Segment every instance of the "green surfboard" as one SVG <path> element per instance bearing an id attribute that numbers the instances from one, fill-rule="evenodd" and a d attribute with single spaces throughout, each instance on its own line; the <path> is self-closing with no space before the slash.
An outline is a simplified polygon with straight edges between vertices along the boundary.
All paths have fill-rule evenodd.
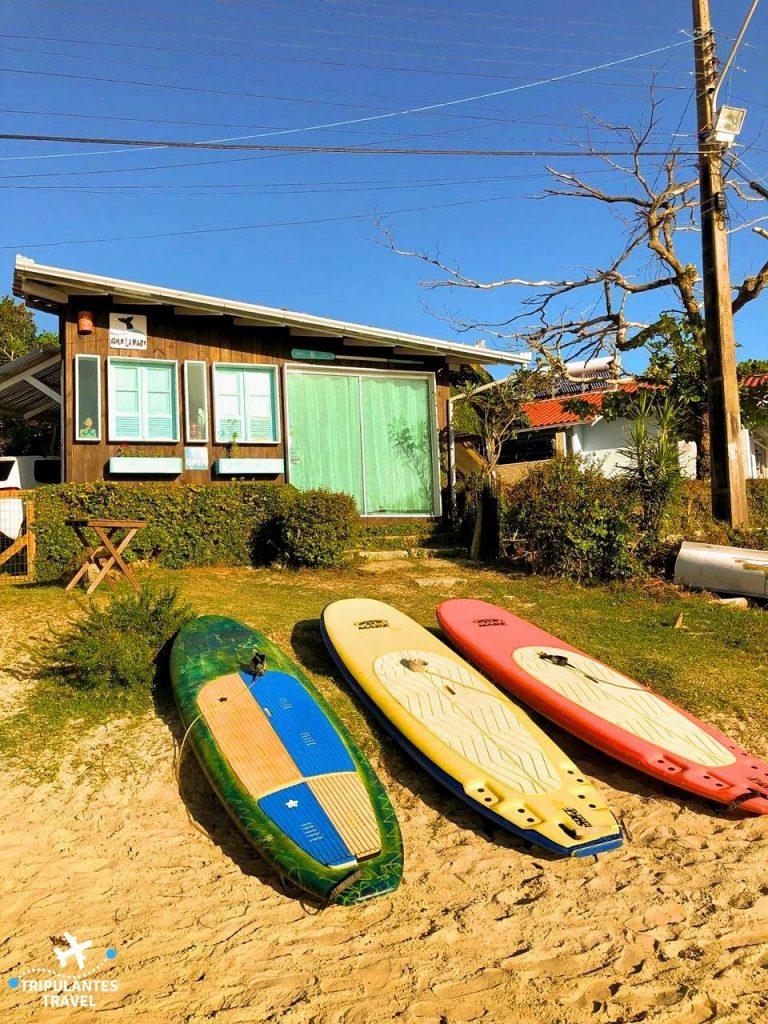
<path id="1" fill-rule="evenodd" d="M 219 616 L 202 616 L 185 625 L 175 640 L 171 656 L 171 678 L 175 698 L 189 743 L 217 795 L 244 835 L 280 875 L 323 903 L 353 904 L 395 890 L 401 881 L 403 866 L 402 840 L 393 807 L 375 772 L 339 718 L 295 662 L 262 634 L 237 621 Z"/>

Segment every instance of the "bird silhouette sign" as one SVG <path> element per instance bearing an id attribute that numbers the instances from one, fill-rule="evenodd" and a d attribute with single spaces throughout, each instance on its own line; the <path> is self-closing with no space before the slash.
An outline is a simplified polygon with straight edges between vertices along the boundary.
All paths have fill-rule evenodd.
<path id="1" fill-rule="evenodd" d="M 117 349 L 147 350 L 147 319 L 145 315 L 125 313 L 110 313 L 109 336 L 109 347 Z"/>

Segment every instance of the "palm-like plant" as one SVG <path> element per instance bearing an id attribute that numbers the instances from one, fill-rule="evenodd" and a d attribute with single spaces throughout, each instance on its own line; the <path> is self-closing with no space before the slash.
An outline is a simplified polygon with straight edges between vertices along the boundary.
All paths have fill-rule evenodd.
<path id="1" fill-rule="evenodd" d="M 627 477 L 630 488 L 637 494 L 640 504 L 640 552 L 649 554 L 658 544 L 665 514 L 680 485 L 682 478 L 679 453 L 679 408 L 671 399 L 645 391 L 636 398 L 632 412 L 632 425 L 629 432 L 628 445 L 622 451 L 628 463 Z"/>

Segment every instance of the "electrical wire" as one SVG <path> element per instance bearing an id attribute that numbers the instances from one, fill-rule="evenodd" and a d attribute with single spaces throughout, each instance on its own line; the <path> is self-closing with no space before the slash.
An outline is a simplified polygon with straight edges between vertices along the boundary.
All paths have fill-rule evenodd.
<path id="1" fill-rule="evenodd" d="M 524 80 L 524 76 L 499 74 L 474 70 L 468 71 L 437 69 L 381 64 L 367 64 L 293 57 L 275 57 L 259 52 L 259 62 L 296 64 L 335 69 L 399 72 L 415 75 L 421 75 L 484 78 L 496 80 Z M 32 36 L 5 33 L 0 34 L 0 38 L 17 39 L 36 39 L 75 44 L 88 47 L 95 45 L 116 48 L 121 50 L 134 49 L 158 51 L 164 53 L 176 53 L 207 57 L 216 59 L 229 58 L 252 61 L 252 54 L 247 54 L 154 45 L 146 43 L 132 43 L 125 41 L 118 43 L 102 40 L 78 38 Z M 600 84 L 625 86 L 630 83 L 605 82 Z M 659 88 L 676 88 L 673 86 L 659 86 Z"/>
<path id="2" fill-rule="evenodd" d="M 420 13 L 459 14 L 464 17 L 475 17 L 484 19 L 503 20 L 513 19 L 528 22 L 552 23 L 552 19 L 547 17 L 520 15 L 516 13 L 508 12 L 499 13 L 482 10 L 466 11 L 458 11 L 454 8 L 417 6 L 366 1 L 364 5 L 353 0 L 326 0 L 327 4 L 345 7 L 356 6 L 364 6 L 368 8 L 384 8 L 388 10 L 407 11 L 416 11 Z M 565 19 L 557 18 L 560 24 L 586 25 L 601 26 L 605 24 L 604 20 L 598 21 L 590 21 L 582 19 Z M 648 25 L 611 22 L 612 24 L 638 30 L 646 29 Z"/>
<path id="3" fill-rule="evenodd" d="M 0 133 L 0 140 L 45 142 L 50 143 L 93 144 L 135 147 L 145 149 L 199 149 L 204 150 L 309 153 L 337 153 L 363 155 L 469 156 L 502 158 L 565 157 L 583 158 L 625 156 L 633 156 L 634 150 L 612 150 L 598 151 L 573 149 L 569 150 L 522 150 L 440 149 L 384 147 L 340 146 L 287 146 L 275 144 L 262 144 L 219 142 L 198 142 L 167 140 L 120 139 L 101 137 L 87 137 L 17 133 Z M 667 150 L 646 151 L 645 156 L 664 156 Z M 689 152 L 682 155 L 696 156 L 698 152 Z"/>
<path id="4" fill-rule="evenodd" d="M 373 7 L 384 7 L 388 10 L 411 11 L 418 13 L 433 13 L 463 17 L 476 17 L 485 20 L 511 20 L 529 23 L 546 23 L 551 26 L 552 19 L 543 17 L 532 17 L 509 12 L 501 13 L 482 11 L 460 11 L 450 8 L 426 8 L 403 5 L 383 4 L 366 4 L 366 9 Z M 50 0 L 22 0 L 23 8 L 38 7 L 50 9 L 61 9 L 69 15 L 73 9 L 84 8 L 89 14 L 93 7 L 90 3 L 62 2 L 50 2 Z M 186 20 L 211 24 L 234 24 L 231 18 L 217 18 L 189 14 Z M 140 17 L 142 13 L 119 7 L 111 7 L 99 4 L 99 10 L 116 13 L 123 17 Z M 559 24 L 604 26 L 606 22 L 558 19 Z M 337 12 L 332 10 L 332 5 L 328 4 L 324 9 L 311 13 L 326 14 L 342 14 L 349 17 L 352 12 L 347 11 Z M 285 4 L 261 2 L 259 6 L 276 8 L 285 11 Z M 646 29 L 647 25 L 625 23 L 621 26 L 638 30 Z M 176 15 L 164 15 L 161 9 L 154 14 L 161 19 L 172 20 Z M 384 16 L 354 14 L 353 16 L 385 17 Z M 5 0 L 6 6 L 13 6 L 12 0 Z M 388 20 L 401 20 L 398 15 Z"/>
<path id="5" fill-rule="evenodd" d="M 213 140 L 218 144 L 253 138 L 261 138 L 315 131 L 355 124 L 367 123 L 404 116 L 427 113 L 505 95 L 509 95 L 522 91 L 570 79 L 661 53 L 669 52 L 689 43 L 688 39 L 683 41 L 656 48 L 594 66 L 514 86 L 450 100 L 412 107 L 407 109 L 323 124 L 292 128 L 218 140 Z M 55 77 L 72 77 L 53 73 L 41 73 Z M 155 148 L 167 148 L 165 144 L 159 144 Z M 36 141 L 54 141 L 41 138 Z M 125 145 L 145 144 L 132 142 Z M 113 144 L 110 140 L 102 144 Z M 197 145 L 203 146 L 208 144 L 201 143 Z"/>
<path id="6" fill-rule="evenodd" d="M 292 188 L 290 183 L 262 183 L 258 184 L 212 183 L 165 185 L 125 185 L 103 186 L 51 185 L 0 185 L 0 190 L 11 190 L 57 192 L 68 194 L 85 194 L 112 197 L 168 198 L 168 196 L 199 197 L 228 199 L 245 195 L 251 197 L 268 196 L 272 197 L 325 194 L 345 194 L 359 192 L 396 191 L 475 185 L 518 180 L 539 180 L 546 176 L 544 172 L 538 174 L 485 176 L 470 178 L 419 179 L 382 182 L 307 182 L 303 188 Z M 591 181 L 614 180 L 617 176 L 615 172 L 605 173 Z"/>
<path id="7" fill-rule="evenodd" d="M 312 50 L 320 52 L 355 53 L 388 57 L 394 56 L 403 57 L 412 57 L 422 61 L 434 60 L 455 63 L 457 59 L 456 54 L 438 54 L 432 50 L 426 52 L 374 50 L 369 47 L 334 46 L 321 46 L 315 43 L 304 43 L 272 40 L 268 42 L 260 34 L 258 39 L 250 42 L 257 42 L 262 47 L 268 45 L 275 48 Z M 236 36 L 213 36 L 209 34 L 200 34 L 152 30 L 142 27 L 141 33 L 144 37 L 148 36 L 190 39 L 203 39 L 207 42 L 222 42 L 244 44 L 243 38 Z M 461 60 L 466 63 L 491 64 L 508 64 L 509 57 L 474 57 L 462 54 Z M 27 25 L 27 19 L 4 19 L 3 24 L 20 21 Z M 681 46 L 690 43 L 692 37 L 688 36 Z M 517 61 L 515 63 L 532 63 Z M 536 66 L 542 66 L 538 61 Z M 560 64 L 552 66 L 564 66 Z"/>
<path id="8" fill-rule="evenodd" d="M 474 42 L 466 40 L 423 38 L 411 36 L 400 36 L 356 30 L 348 31 L 339 27 L 325 28 L 307 25 L 303 19 L 300 25 L 279 25 L 263 22 L 259 23 L 235 21 L 231 18 L 225 19 L 187 15 L 184 21 L 202 22 L 208 24 L 218 24 L 243 30 L 254 29 L 259 32 L 260 42 L 270 42 L 264 39 L 265 30 L 270 31 L 327 35 L 400 42 L 402 41 L 463 47 L 485 48 L 491 45 L 499 49 L 538 49 L 546 52 L 546 47 L 529 47 L 483 41 Z M 36 3 L 32 0 L 24 3 L 24 7 L 65 8 L 68 18 L 71 17 L 72 9 L 81 6 L 76 4 Z M 112 11 L 119 14 L 122 20 L 127 17 L 144 18 L 144 12 L 127 10 L 118 8 L 107 8 L 100 5 L 99 12 Z M 175 15 L 164 16 L 161 10 L 153 13 L 161 15 L 159 20 L 176 20 Z M 575 51 L 586 53 L 595 53 L 601 51 Z M 521 19 L 526 21 L 535 20 L 543 21 L 546 19 Z M 395 23 L 399 24 L 401 20 L 394 18 Z"/>
<path id="9" fill-rule="evenodd" d="M 0 107 L 0 113 L 33 116 L 104 121 L 115 121 L 154 124 L 169 124 L 193 127 L 242 128 L 252 129 L 276 127 L 272 125 L 256 125 L 244 123 L 217 122 L 208 122 L 197 120 L 188 120 L 86 113 L 80 112 L 25 109 Z M 473 127 L 454 129 L 449 129 L 450 132 L 474 131 L 496 124 L 557 128 L 572 130 L 577 127 L 573 123 L 549 120 L 543 115 L 532 115 L 522 118 L 493 118 L 490 125 L 477 125 Z M 603 132 L 613 132 L 612 126 L 590 125 L 590 131 Z M 347 129 L 344 134 L 374 134 L 380 136 L 382 131 L 369 132 Z M 661 130 L 652 134 L 667 137 Z M 695 133 L 679 133 L 675 134 L 689 134 L 694 137 Z"/>
<path id="10" fill-rule="evenodd" d="M 49 242 L 26 242 L 0 246 L 0 251 L 20 251 L 24 249 L 47 248 L 65 245 L 92 244 L 192 236 L 265 229 L 281 227 L 306 226 L 386 217 L 399 214 L 449 209 L 493 202 L 508 201 L 519 197 L 504 195 L 471 200 L 382 211 L 368 211 L 360 213 L 331 217 L 262 223 L 211 228 L 192 229 L 177 231 L 83 239 L 72 239 Z"/>
<path id="11" fill-rule="evenodd" d="M 78 79 L 110 82 L 114 84 L 123 84 L 203 92 L 219 95 L 265 99 L 283 102 L 292 102 L 372 110 L 385 110 L 372 104 L 352 103 L 312 98 L 237 92 L 204 88 L 200 86 L 181 85 L 176 83 L 146 82 L 129 79 L 100 78 L 78 75 Z M 212 71 L 136 61 L 104 56 L 90 59 L 113 66 L 121 65 L 183 75 L 199 75 L 243 83 L 255 82 L 262 85 L 285 86 L 285 81 L 222 73 Z M 81 56 L 77 53 L 0 45 L 0 49 L 12 54 L 17 53 L 56 57 L 79 61 Z M 395 102 L 411 102 L 410 97 L 356 90 L 356 96 Z M 349 97 L 349 89 L 335 89 L 313 84 L 309 87 L 313 93 L 320 92 L 339 94 Z M 477 117 L 487 113 L 506 113 L 496 108 L 485 108 L 472 117 Z M 0 69 L 5 70 L 15 70 L 21 73 L 38 74 L 35 69 Z M 657 69 L 654 75 L 662 73 L 679 74 L 678 70 Z M 541 67 L 562 65 L 547 65 L 536 62 L 515 62 Z M 524 75 L 510 77 L 522 82 L 529 81 Z"/>

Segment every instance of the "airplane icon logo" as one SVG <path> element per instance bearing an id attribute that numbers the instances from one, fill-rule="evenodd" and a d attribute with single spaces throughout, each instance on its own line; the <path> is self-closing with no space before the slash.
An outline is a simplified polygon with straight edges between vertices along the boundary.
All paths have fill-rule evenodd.
<path id="1" fill-rule="evenodd" d="M 76 937 L 69 933 L 64 932 L 63 939 L 52 936 L 51 940 L 54 945 L 53 950 L 58 960 L 61 967 L 66 967 L 67 963 L 71 958 L 75 959 L 79 969 L 83 971 L 85 964 L 84 951 L 93 945 L 92 940 L 87 940 L 81 943 L 77 941 Z M 64 942 L 68 943 L 66 947 L 62 948 Z"/>

